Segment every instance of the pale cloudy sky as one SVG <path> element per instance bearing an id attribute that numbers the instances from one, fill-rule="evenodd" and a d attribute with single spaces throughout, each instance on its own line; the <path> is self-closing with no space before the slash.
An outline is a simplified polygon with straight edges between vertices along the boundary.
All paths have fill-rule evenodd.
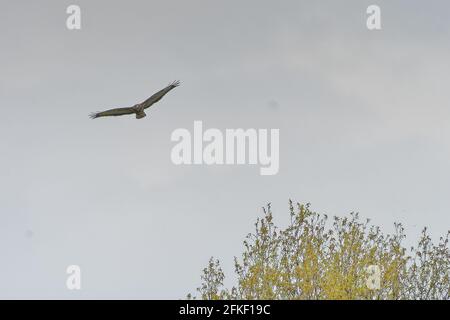
<path id="1" fill-rule="evenodd" d="M 221 259 L 229 276 L 233 267 L 233 257 L 241 252 L 243 240 L 266 203 L 272 202 L 276 221 L 284 226 L 288 219 L 288 199 L 312 203 L 313 209 L 332 215 L 357 211 L 390 232 L 394 221 L 402 221 L 413 240 L 425 224 L 437 238 L 450 227 L 450 148 L 449 103 L 450 63 L 448 1 L 287 1 L 235 0 L 147 1 L 2 1 L 0 17 L 0 104 L 2 112 L 0 119 L 0 257 L 0 298 L 181 298 L 199 286 L 201 270 L 212 254 Z M 171 134 L 176 128 L 192 128 L 194 120 L 202 120 L 206 128 L 280 128 L 280 173 L 275 176 L 260 176 L 256 166 L 174 166 L 170 160 Z M 183 82 L 139 121 L 132 117 L 89 120 L 89 112 L 138 103 L 176 78 Z M 382 9 L 382 31 L 369 32 L 366 27 L 366 7 L 376 2 Z M 82 266 L 82 291 L 75 292 L 66 290 L 66 266 L 73 264 Z M 69 4 L 78 4 L 82 11 L 82 31 L 66 30 L 66 9 Z"/>

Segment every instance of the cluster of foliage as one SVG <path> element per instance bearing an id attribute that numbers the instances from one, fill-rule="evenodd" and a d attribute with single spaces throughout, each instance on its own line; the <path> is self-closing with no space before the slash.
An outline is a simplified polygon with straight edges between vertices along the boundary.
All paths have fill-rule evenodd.
<path id="1" fill-rule="evenodd" d="M 264 210 L 264 217 L 257 220 L 254 233 L 249 234 L 244 242 L 244 251 L 240 259 L 235 258 L 235 272 L 237 276 L 237 285 L 227 290 L 223 285 L 225 276 L 218 260 L 211 258 L 201 277 L 202 283 L 197 290 L 201 299 L 446 299 L 450 299 L 450 258 L 449 241 L 450 231 L 434 245 L 425 227 L 422 232 L 417 246 L 406 249 L 402 244 L 405 238 L 404 229 L 401 224 L 396 223 L 393 234 L 383 234 L 379 227 L 371 226 L 369 220 L 362 221 L 357 213 L 353 213 L 348 217 L 335 217 L 331 219 L 324 215 L 311 211 L 309 204 L 295 206 L 290 200 L 290 213 L 291 221 L 288 227 L 281 230 L 274 225 L 270 203 Z M 376 266 L 378 270 L 378 287 L 371 286 L 367 280 L 374 276 L 369 266 Z M 188 298 L 194 297 L 189 293 Z"/>

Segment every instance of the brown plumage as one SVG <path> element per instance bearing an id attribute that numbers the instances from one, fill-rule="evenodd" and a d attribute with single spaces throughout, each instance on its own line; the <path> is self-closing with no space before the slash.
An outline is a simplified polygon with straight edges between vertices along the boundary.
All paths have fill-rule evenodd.
<path id="1" fill-rule="evenodd" d="M 115 116 L 119 116 L 131 114 L 136 114 L 136 119 L 140 119 L 146 116 L 144 110 L 148 108 L 160 100 L 171 90 L 180 85 L 180 81 L 175 81 L 163 89 L 154 94 L 149 98 L 143 102 L 135 105 L 131 107 L 120 108 L 116 108 L 100 112 L 91 113 L 90 118 L 94 119 L 100 117 Z"/>

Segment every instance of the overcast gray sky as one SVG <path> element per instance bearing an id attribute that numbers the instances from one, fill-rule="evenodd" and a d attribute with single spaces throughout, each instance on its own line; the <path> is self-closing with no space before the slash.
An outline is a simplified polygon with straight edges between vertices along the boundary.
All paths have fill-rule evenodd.
<path id="1" fill-rule="evenodd" d="M 402 221 L 413 240 L 426 224 L 434 236 L 443 235 L 450 225 L 450 114 L 449 103 L 450 63 L 448 1 L 286 1 L 238 0 L 142 1 L 2 1 L 0 17 L 0 149 L 0 298 L 183 298 L 200 284 L 200 273 L 211 255 L 221 259 L 228 276 L 233 271 L 233 257 L 242 251 L 242 241 L 266 203 L 272 202 L 276 222 L 284 226 L 288 219 L 288 199 L 312 203 L 313 210 L 339 216 L 355 210 L 390 232 L 394 221 Z M 256 166 L 175 166 L 170 159 L 172 131 L 178 128 L 192 129 L 194 120 L 202 120 L 205 128 L 280 128 L 280 172 L 274 176 L 261 176 Z M 106 108 L 134 105 L 177 78 L 183 83 L 147 112 L 147 117 L 139 121 L 129 117 L 89 120 L 88 113 Z M 65 268 L 74 263 L 82 268 L 82 291 L 67 291 Z M 366 7 L 375 3 L 382 9 L 382 31 L 369 31 L 366 27 Z M 69 32 L 66 27 L 66 7 L 72 3 L 81 6 L 82 30 Z"/>

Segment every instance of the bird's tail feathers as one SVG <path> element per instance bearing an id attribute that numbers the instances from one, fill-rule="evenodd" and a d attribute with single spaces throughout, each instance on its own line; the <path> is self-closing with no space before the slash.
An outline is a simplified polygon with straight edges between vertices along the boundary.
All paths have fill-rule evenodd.
<path id="1" fill-rule="evenodd" d="M 139 111 L 141 112 L 137 112 L 136 115 L 136 119 L 140 119 L 146 117 L 146 113 L 143 111 Z"/>

